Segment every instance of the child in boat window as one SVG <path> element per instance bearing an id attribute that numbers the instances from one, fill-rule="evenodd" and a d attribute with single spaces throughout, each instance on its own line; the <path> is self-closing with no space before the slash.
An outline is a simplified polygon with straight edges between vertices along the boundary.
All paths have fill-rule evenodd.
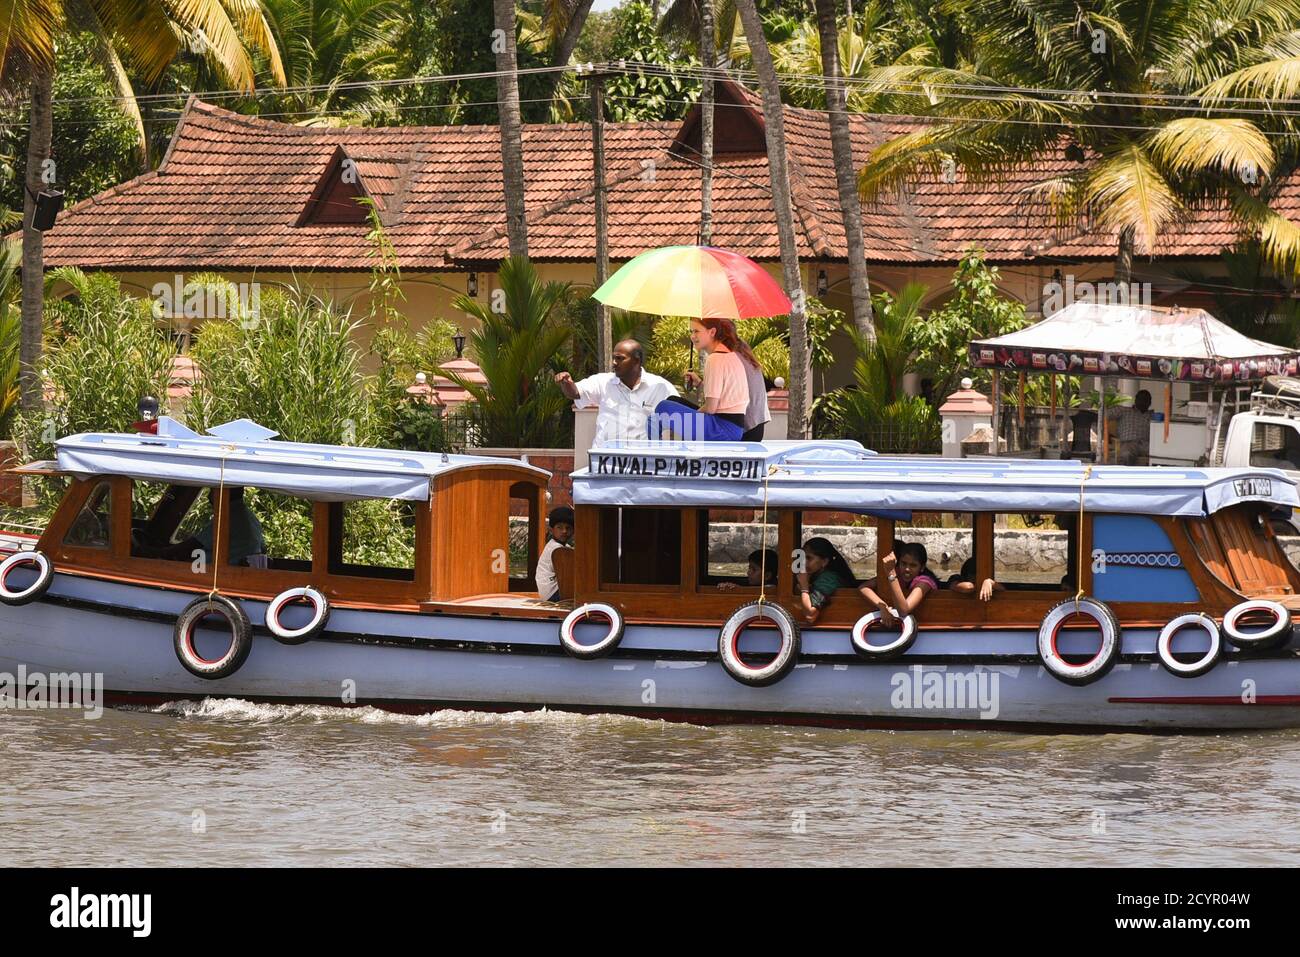
<path id="1" fill-rule="evenodd" d="M 574 532 L 574 513 L 572 507 L 560 506 L 552 510 L 548 516 L 549 538 L 537 563 L 535 578 L 539 596 L 548 601 L 556 601 L 559 597 L 559 589 L 554 567 L 553 555 L 557 548 L 570 547 Z"/>
<path id="2" fill-rule="evenodd" d="M 765 582 L 768 587 L 776 585 L 778 572 L 777 565 L 779 559 L 776 551 L 772 549 L 752 551 L 748 557 L 748 564 L 746 582 L 748 586 L 757 587 Z M 722 581 L 717 584 L 718 589 L 724 591 L 737 589 L 741 586 L 736 581 Z"/>
<path id="3" fill-rule="evenodd" d="M 950 588 L 953 592 L 966 596 L 977 596 L 979 600 L 987 602 L 992 598 L 994 592 L 1005 590 L 1005 586 L 991 578 L 986 579 L 976 587 L 976 569 L 975 558 L 971 557 L 964 562 L 957 580 L 950 583 Z"/>
<path id="4" fill-rule="evenodd" d="M 851 587 L 856 585 L 856 581 L 847 562 L 830 541 L 820 536 L 806 540 L 803 546 L 806 571 L 796 573 L 796 588 L 799 595 L 804 617 L 809 624 L 815 622 L 824 606 L 839 587 Z"/>
<path id="5" fill-rule="evenodd" d="M 881 612 L 881 623 L 886 626 L 893 625 L 895 613 L 902 616 L 913 614 L 930 592 L 938 588 L 938 582 L 927 567 L 928 555 L 924 546 L 917 543 L 896 543 L 894 551 L 884 556 L 882 560 L 884 579 L 878 579 L 876 589 L 863 585 L 859 590 L 872 606 Z"/>

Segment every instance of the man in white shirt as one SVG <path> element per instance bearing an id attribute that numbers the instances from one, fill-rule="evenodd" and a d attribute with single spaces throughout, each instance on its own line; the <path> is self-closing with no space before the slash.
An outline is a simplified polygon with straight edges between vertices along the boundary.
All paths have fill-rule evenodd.
<path id="1" fill-rule="evenodd" d="M 676 389 L 668 380 L 643 370 L 644 352 L 639 341 L 628 339 L 615 344 L 612 354 L 613 373 L 599 373 L 575 382 L 568 372 L 557 373 L 555 379 L 565 396 L 575 402 L 579 408 L 598 406 L 595 446 L 600 446 L 623 440 L 644 440 L 648 437 L 647 421 L 660 401 L 679 395 Z"/>

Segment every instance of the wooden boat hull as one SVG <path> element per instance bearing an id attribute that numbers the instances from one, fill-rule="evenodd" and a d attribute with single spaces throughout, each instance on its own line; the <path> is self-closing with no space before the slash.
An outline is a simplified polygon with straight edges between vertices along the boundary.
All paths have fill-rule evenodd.
<path id="1" fill-rule="evenodd" d="M 1300 727 L 1300 647 L 1294 639 L 1281 650 L 1258 656 L 1229 651 L 1210 673 L 1191 679 L 1171 675 L 1155 658 L 1155 629 L 1125 629 L 1122 659 L 1106 677 L 1086 687 L 1065 686 L 1038 663 L 1034 629 L 923 630 L 907 655 L 880 663 L 856 657 L 843 627 L 805 630 L 799 666 L 779 683 L 762 689 L 740 685 L 725 672 L 716 656 L 717 628 L 629 623 L 622 643 L 609 657 L 585 661 L 566 656 L 558 641 L 558 620 L 442 615 L 335 608 L 324 636 L 297 647 L 280 644 L 263 628 L 265 602 L 242 601 L 255 629 L 252 651 L 237 673 L 219 680 L 202 680 L 183 669 L 173 650 L 173 622 L 194 593 L 111 582 L 59 573 L 44 598 L 20 607 L 0 606 L 0 673 L 101 673 L 108 703 L 227 697 L 265 701 L 373 705 L 399 711 L 550 709 L 629 714 L 699 723 L 746 722 L 861 727 L 1049 728 L 1064 731 L 1115 730 L 1171 732 Z M 752 650 L 775 650 L 775 637 L 755 632 Z M 1087 648 L 1087 635 L 1063 637 L 1064 650 Z"/>

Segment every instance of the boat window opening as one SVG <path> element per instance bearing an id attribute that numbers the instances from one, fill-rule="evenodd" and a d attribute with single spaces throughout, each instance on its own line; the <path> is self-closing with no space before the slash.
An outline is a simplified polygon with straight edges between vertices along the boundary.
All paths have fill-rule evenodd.
<path id="1" fill-rule="evenodd" d="M 1077 536 L 1078 515 L 1073 513 L 1006 513 L 995 515 L 993 537 L 994 579 L 1011 593 L 1019 591 L 1057 591 L 1074 589 L 1077 578 Z"/>
<path id="2" fill-rule="evenodd" d="M 190 562 L 195 556 L 180 546 L 208 525 L 211 515 L 210 497 L 202 488 L 136 480 L 132 482 L 131 556 Z"/>
<path id="3" fill-rule="evenodd" d="M 312 565 L 313 502 L 279 492 L 247 486 L 244 490 L 245 520 L 251 515 L 262 532 L 262 548 L 260 553 L 254 552 L 244 555 L 254 544 L 243 542 L 243 535 L 236 537 L 236 531 L 249 526 L 240 524 L 241 512 L 237 505 L 231 509 L 230 564 L 246 564 L 250 566 L 310 573 Z"/>
<path id="4" fill-rule="evenodd" d="M 848 512 L 820 510 L 804 510 L 795 514 L 794 542 L 797 549 L 809 538 L 820 537 L 828 539 L 843 556 L 859 582 L 874 581 L 877 571 L 877 544 L 880 518 Z"/>
<path id="5" fill-rule="evenodd" d="M 911 519 L 894 521 L 893 550 L 896 557 L 903 544 L 916 544 L 924 548 L 926 553 L 926 566 L 942 591 L 964 580 L 974 582 L 975 574 L 973 561 L 975 556 L 973 516 L 969 513 L 923 512 L 913 511 Z"/>
<path id="6" fill-rule="evenodd" d="M 1275 422 L 1254 422 L 1250 453 L 1250 462 L 1251 466 L 1295 470 L 1300 469 L 1300 432 L 1294 424 Z"/>
<path id="7" fill-rule="evenodd" d="M 329 574 L 406 581 L 414 581 L 415 545 L 415 513 L 412 503 L 393 500 L 366 500 L 329 504 Z"/>
<path id="8" fill-rule="evenodd" d="M 765 527 L 762 510 L 702 510 L 698 512 L 697 553 L 699 557 L 697 586 L 704 589 L 751 589 L 757 593 L 762 572 L 766 572 L 768 588 L 776 586 L 781 560 L 778 551 L 778 514 L 776 510 L 769 510 Z M 765 560 L 751 567 L 751 557 L 760 555 L 764 548 L 769 552 Z"/>
<path id="9" fill-rule="evenodd" d="M 508 550 L 509 590 L 514 591 L 532 591 L 537 589 L 534 578 L 538 551 L 541 547 L 537 533 L 545 534 L 544 529 L 538 529 L 539 518 L 534 513 L 535 496 L 531 492 L 535 487 L 529 483 L 517 483 L 511 486 L 508 506 Z"/>
<path id="10" fill-rule="evenodd" d="M 94 487 L 64 537 L 64 545 L 107 549 L 110 543 L 111 523 L 110 519 L 111 483 L 107 480 L 101 480 Z"/>
<path id="11" fill-rule="evenodd" d="M 651 507 L 606 507 L 600 509 L 600 584 L 665 585 L 679 585 L 681 580 L 681 512 L 676 509 Z"/>

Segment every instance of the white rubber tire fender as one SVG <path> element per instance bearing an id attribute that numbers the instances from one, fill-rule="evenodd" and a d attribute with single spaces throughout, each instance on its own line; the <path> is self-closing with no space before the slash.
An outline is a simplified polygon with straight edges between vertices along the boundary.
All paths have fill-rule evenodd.
<path id="1" fill-rule="evenodd" d="M 1040 627 L 1038 635 L 1038 649 L 1040 660 L 1049 673 L 1066 684 L 1080 686 L 1089 684 L 1102 678 L 1112 669 L 1120 654 L 1121 629 L 1118 621 L 1108 606 L 1098 600 L 1088 597 L 1076 599 L 1066 599 L 1049 610 Z M 1075 664 L 1066 661 L 1057 648 L 1057 641 L 1062 625 L 1077 613 L 1091 618 L 1100 630 L 1102 638 L 1097 654 L 1087 662 Z"/>
<path id="2" fill-rule="evenodd" d="M 724 669 L 736 681 L 752 687 L 769 686 L 783 679 L 797 665 L 801 647 L 800 629 L 790 614 L 778 604 L 756 601 L 742 605 L 733 612 L 720 629 L 718 641 L 718 654 Z M 739 638 L 745 627 L 760 619 L 766 619 L 775 623 L 782 642 L 775 657 L 764 665 L 750 665 L 742 659 L 739 649 Z"/>
<path id="3" fill-rule="evenodd" d="M 325 628 L 329 619 L 330 609 L 328 601 L 321 592 L 311 586 L 305 586 L 287 589 L 278 594 L 268 603 L 265 615 L 265 626 L 277 640 L 286 645 L 297 645 L 302 644 L 318 636 Z M 280 623 L 279 616 L 285 607 L 294 601 L 306 601 L 313 606 L 313 616 L 307 624 L 299 628 L 291 629 Z"/>
<path id="4" fill-rule="evenodd" d="M 901 620 L 902 628 L 898 638 L 884 645 L 872 645 L 867 640 L 867 633 L 870 628 L 881 620 L 882 614 L 879 610 L 867 613 L 860 617 L 851 629 L 851 641 L 854 651 L 861 657 L 873 660 L 888 660 L 902 655 L 911 647 L 917 637 L 917 623 L 914 615 L 901 616 L 896 610 L 892 610 L 895 618 Z"/>
<path id="5" fill-rule="evenodd" d="M 178 618 L 174 631 L 174 648 L 181 665 L 194 676 L 214 681 L 234 674 L 247 658 L 252 646 L 252 628 L 246 613 L 238 603 L 222 595 L 198 597 L 185 607 Z M 227 619 L 231 632 L 231 641 L 226 651 L 215 659 L 206 659 L 195 649 L 194 632 L 199 622 L 210 615 L 219 615 Z"/>
<path id="6" fill-rule="evenodd" d="M 1242 602 L 1235 606 L 1224 616 L 1222 629 L 1229 641 L 1239 649 L 1248 651 L 1267 650 L 1280 646 L 1290 637 L 1291 623 L 1290 611 L 1278 602 L 1263 599 L 1255 599 Z M 1264 631 L 1248 633 L 1241 630 L 1239 623 L 1244 614 L 1266 612 L 1275 616 L 1275 623 Z"/>
<path id="7" fill-rule="evenodd" d="M 1156 650 L 1161 663 L 1171 674 L 1185 678 L 1193 678 L 1207 673 L 1214 667 L 1222 655 L 1223 645 L 1222 637 L 1218 624 L 1208 615 L 1200 612 L 1184 614 L 1173 619 L 1161 629 Z M 1176 633 L 1186 627 L 1197 627 L 1203 630 L 1209 638 L 1210 646 L 1201 658 L 1193 662 L 1182 662 L 1175 657 L 1172 650 L 1172 642 Z"/>
<path id="8" fill-rule="evenodd" d="M 0 562 L 0 602 L 12 606 L 21 606 L 36 600 L 45 594 L 53 580 L 54 568 L 52 563 L 44 553 L 35 550 L 15 552 Z M 34 565 L 37 569 L 37 576 L 34 582 L 25 588 L 17 590 L 11 589 L 7 582 L 10 571 L 22 565 Z"/>
<path id="9" fill-rule="evenodd" d="M 618 609 L 606 603 L 592 602 L 574 608 L 561 623 L 559 631 L 559 639 L 566 652 L 574 658 L 589 660 L 602 657 L 610 653 L 621 641 L 625 628 L 624 618 Z M 606 618 L 609 622 L 609 630 L 604 638 L 594 644 L 583 644 L 578 642 L 574 634 L 577 624 L 590 616 L 598 616 Z"/>

